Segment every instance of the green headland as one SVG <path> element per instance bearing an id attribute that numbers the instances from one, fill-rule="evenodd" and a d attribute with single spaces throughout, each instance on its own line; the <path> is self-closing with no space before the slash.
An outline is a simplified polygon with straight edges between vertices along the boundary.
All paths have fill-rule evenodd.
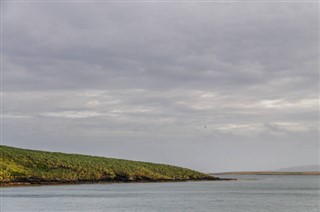
<path id="1" fill-rule="evenodd" d="M 64 153 L 30 150 L 0 145 L 0 182 L 2 186 L 11 185 L 45 184 L 80 183 L 107 182 L 150 182 L 173 181 L 200 180 L 220 180 L 220 178 L 213 177 L 207 174 L 185 168 L 168 165 L 134 161 L 76 154 L 68 154 Z"/>

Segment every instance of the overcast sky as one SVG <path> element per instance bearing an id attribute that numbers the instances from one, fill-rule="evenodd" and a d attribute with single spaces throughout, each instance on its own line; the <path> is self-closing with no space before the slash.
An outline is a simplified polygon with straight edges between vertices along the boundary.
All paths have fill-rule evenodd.
<path id="1" fill-rule="evenodd" d="M 319 162 L 319 3 L 293 2 L 280 3 L 246 2 L 231 3 L 159 2 L 94 2 L 44 2 L 5 2 L 2 7 L 3 77 L 3 137 L 2 144 L 26 148 L 97 155 L 171 164 L 209 172 L 240 170 L 269 170 L 298 165 L 315 164 Z"/>

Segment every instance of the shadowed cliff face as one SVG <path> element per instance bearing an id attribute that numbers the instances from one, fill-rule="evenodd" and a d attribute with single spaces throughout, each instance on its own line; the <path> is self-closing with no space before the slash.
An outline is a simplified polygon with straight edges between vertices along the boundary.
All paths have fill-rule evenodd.
<path id="1" fill-rule="evenodd" d="M 34 184 L 53 183 L 60 183 L 101 182 L 145 182 L 168 181 L 203 180 L 218 180 L 220 179 L 196 171 L 184 168 L 168 165 L 109 158 L 81 155 L 49 152 L 29 150 L 22 149 L 5 146 L 0 146 L 1 159 L 0 164 L 1 168 L 0 175 L 1 184 L 24 183 Z"/>

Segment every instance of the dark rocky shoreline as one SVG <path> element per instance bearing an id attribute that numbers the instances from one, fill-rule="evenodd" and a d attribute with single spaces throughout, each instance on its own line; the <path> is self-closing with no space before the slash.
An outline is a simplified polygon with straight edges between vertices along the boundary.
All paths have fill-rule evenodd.
<path id="1" fill-rule="evenodd" d="M 0 182 L 0 187 L 8 187 L 27 186 L 31 186 L 52 185 L 61 185 L 92 184 L 98 184 L 119 183 L 151 183 L 178 182 L 199 181 L 226 181 L 235 180 L 237 179 L 226 178 L 208 177 L 204 177 L 206 178 L 192 179 L 139 179 L 131 180 L 133 179 L 102 180 L 78 180 L 74 181 L 70 180 L 56 180 L 48 181 L 37 179 L 25 179 L 17 181 L 4 181 Z"/>

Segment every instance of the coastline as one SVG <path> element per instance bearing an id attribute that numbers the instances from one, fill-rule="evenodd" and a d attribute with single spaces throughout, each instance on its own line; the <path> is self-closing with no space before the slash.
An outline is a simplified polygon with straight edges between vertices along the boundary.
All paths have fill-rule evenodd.
<path id="1" fill-rule="evenodd" d="M 62 185 L 76 185 L 95 184 L 99 184 L 128 183 L 165 183 L 186 182 L 195 182 L 200 181 L 198 182 L 207 181 L 231 181 L 236 180 L 238 179 L 228 178 L 221 178 L 213 177 L 213 178 L 191 179 L 171 179 L 151 180 L 153 179 L 145 180 L 147 179 L 141 180 L 107 180 L 109 181 L 103 180 L 96 180 L 88 181 L 84 180 L 72 181 L 65 180 L 65 181 L 20 181 L 13 182 L 15 181 L 5 182 L 0 182 L 0 188 L 15 187 L 19 187 L 40 186 L 48 186 L 53 185 L 51 186 Z"/>

